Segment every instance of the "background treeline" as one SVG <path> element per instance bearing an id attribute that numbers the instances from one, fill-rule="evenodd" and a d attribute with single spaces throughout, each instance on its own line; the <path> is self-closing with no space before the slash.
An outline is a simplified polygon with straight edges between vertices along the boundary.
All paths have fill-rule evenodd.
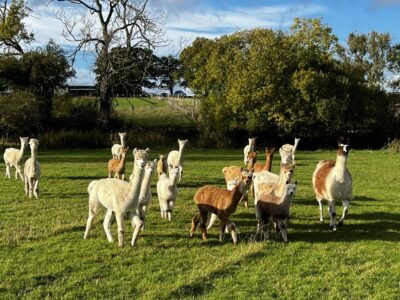
<path id="1" fill-rule="evenodd" d="M 178 137 L 191 139 L 191 145 L 206 147 L 241 147 L 250 135 L 262 137 L 260 144 L 267 142 L 275 145 L 292 140 L 294 136 L 301 137 L 304 148 L 331 147 L 337 136 L 345 134 L 351 137 L 356 147 L 382 147 L 389 137 L 399 137 L 400 100 L 395 92 L 399 86 L 400 46 L 392 43 L 388 33 L 349 34 L 346 44 L 340 43 L 330 27 L 322 23 L 320 19 L 295 19 L 290 29 L 286 31 L 259 28 L 237 32 L 217 39 L 198 38 L 181 52 L 179 58 L 171 56 L 157 57 L 149 47 L 133 47 L 128 44 L 109 45 L 97 54 L 93 70 L 96 75 L 97 97 L 71 97 L 61 92 L 68 79 L 75 75 L 71 59 L 60 46 L 51 41 L 45 47 L 27 50 L 21 45 L 27 45 L 34 40 L 34 35 L 26 30 L 22 20 L 31 12 L 23 0 L 16 0 L 0 8 L 0 128 L 1 144 L 17 141 L 17 136 L 36 136 L 40 138 L 42 146 L 52 148 L 107 147 L 116 140 L 118 131 L 129 131 L 130 144 L 155 146 L 174 145 Z M 171 90 L 177 82 L 192 88 L 199 103 L 190 117 L 192 126 L 154 126 L 150 123 L 138 126 L 128 121 L 117 112 L 113 98 L 119 95 L 142 95 L 142 87 L 163 87 Z M 168 114 L 163 115 L 167 123 Z"/>
<path id="2" fill-rule="evenodd" d="M 237 139 L 250 134 L 269 137 L 273 140 L 287 137 L 300 136 L 314 146 L 321 146 L 341 134 L 349 134 L 363 146 L 377 147 L 382 145 L 389 136 L 393 137 L 399 134 L 399 121 L 396 110 L 397 99 L 388 92 L 399 84 L 394 79 L 399 70 L 399 46 L 391 44 L 390 35 L 373 32 L 366 34 L 349 34 L 346 45 L 341 45 L 331 29 L 318 19 L 296 19 L 288 32 L 260 28 L 238 32 L 213 40 L 198 37 L 192 45 L 183 50 L 180 57 L 184 67 L 184 77 L 197 94 L 203 97 L 201 109 L 202 123 L 202 132 L 209 135 L 217 143 L 236 143 Z"/>

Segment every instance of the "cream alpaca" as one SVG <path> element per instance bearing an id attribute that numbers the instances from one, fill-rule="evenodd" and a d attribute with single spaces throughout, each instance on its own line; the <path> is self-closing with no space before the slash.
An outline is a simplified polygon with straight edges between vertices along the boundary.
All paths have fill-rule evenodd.
<path id="1" fill-rule="evenodd" d="M 36 139 L 30 139 L 29 143 L 31 151 L 31 158 L 27 159 L 25 163 L 24 170 L 25 193 L 31 198 L 33 194 L 37 200 L 39 191 L 38 185 L 41 174 L 40 164 L 37 160 L 37 149 L 40 142 Z"/>
<path id="2" fill-rule="evenodd" d="M 113 158 L 120 159 L 122 154 L 122 149 L 126 147 L 125 142 L 125 140 L 126 132 L 120 132 L 119 135 L 121 144 L 114 144 L 111 149 L 112 154 Z"/>
<path id="3" fill-rule="evenodd" d="M 320 216 L 320 221 L 323 222 L 322 211 L 322 200 L 325 199 L 328 201 L 328 211 L 330 218 L 330 225 L 332 230 L 336 232 L 336 219 L 335 202 L 341 200 L 343 205 L 343 212 L 338 225 L 342 225 L 347 214 L 349 205 L 353 197 L 352 190 L 352 178 L 346 166 L 349 149 L 348 141 L 345 142 L 343 138 L 339 138 L 339 143 L 336 161 L 328 160 L 320 161 L 315 169 L 312 180 L 315 194 L 319 204 Z"/>
<path id="4" fill-rule="evenodd" d="M 145 167 L 144 175 L 140 190 L 139 201 L 138 214 L 143 223 L 142 229 L 143 227 L 144 229 L 144 224 L 146 213 L 149 207 L 152 196 L 151 193 L 151 177 L 155 170 L 157 162 L 157 158 L 152 162 L 147 162 L 147 163 Z"/>
<path id="5" fill-rule="evenodd" d="M 244 147 L 244 165 L 247 165 L 248 161 L 248 153 L 251 152 L 255 152 L 255 144 L 257 137 L 253 137 L 255 138 L 248 138 L 249 144 Z"/>
<path id="6" fill-rule="evenodd" d="M 300 139 L 301 138 L 295 138 L 295 141 L 294 145 L 286 144 L 282 145 L 279 151 L 281 158 L 281 163 L 285 164 L 289 164 L 295 161 L 295 153 L 297 149 Z"/>
<path id="7" fill-rule="evenodd" d="M 24 151 L 28 143 L 29 138 L 27 137 L 20 137 L 21 146 L 20 149 L 11 148 L 7 148 L 5 151 L 3 156 L 6 167 L 6 178 L 11 178 L 10 169 L 13 165 L 16 168 L 15 177 L 17 180 L 18 176 L 18 174 L 23 182 L 24 180 L 21 170 L 21 165 L 23 157 Z"/>
<path id="8" fill-rule="evenodd" d="M 100 208 L 100 204 L 104 206 L 107 210 L 104 220 L 103 225 L 108 241 L 113 243 L 113 238 L 111 232 L 111 220 L 114 212 L 117 221 L 118 231 L 118 245 L 121 246 L 124 244 L 124 214 L 129 213 L 132 220 L 132 225 L 135 229 L 133 235 L 131 245 L 134 246 L 143 223 L 139 218 L 138 213 L 140 189 L 144 173 L 144 168 L 147 162 L 148 154 L 149 149 L 143 150 L 139 150 L 135 148 L 133 151 L 134 159 L 134 164 L 133 179 L 130 183 L 120 180 L 112 178 L 101 179 L 90 183 L 88 188 L 89 194 L 89 210 L 86 228 L 84 238 L 86 239 L 94 219 Z"/>
<path id="9" fill-rule="evenodd" d="M 178 139 L 179 149 L 179 151 L 174 150 L 169 153 L 167 159 L 167 161 L 169 173 L 169 175 L 173 167 L 181 166 L 180 170 L 179 179 L 179 183 L 181 180 L 183 169 L 183 160 L 182 153 L 183 155 L 183 150 L 188 140 L 182 140 Z"/>
<path id="10" fill-rule="evenodd" d="M 178 195 L 177 181 L 181 172 L 181 166 L 173 166 L 170 172 L 169 178 L 165 173 L 161 175 L 157 183 L 157 193 L 159 201 L 161 217 L 163 218 L 167 218 L 170 222 L 172 218 L 172 211 L 174 207 L 174 204 Z"/>

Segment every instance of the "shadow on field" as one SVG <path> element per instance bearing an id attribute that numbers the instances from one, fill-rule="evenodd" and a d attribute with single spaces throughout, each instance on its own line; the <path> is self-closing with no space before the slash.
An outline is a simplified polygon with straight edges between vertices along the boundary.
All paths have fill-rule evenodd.
<path id="1" fill-rule="evenodd" d="M 186 297 L 196 297 L 196 298 L 204 296 L 209 293 L 215 288 L 213 282 L 221 278 L 224 278 L 237 272 L 240 265 L 248 262 L 253 261 L 265 256 L 265 252 L 263 248 L 260 251 L 242 256 L 232 261 L 230 261 L 222 265 L 214 271 L 202 273 L 200 269 L 198 273 L 200 275 L 187 284 L 182 285 L 172 291 L 165 299 L 178 299 Z"/>
<path id="2" fill-rule="evenodd" d="M 70 180 L 96 180 L 103 179 L 98 177 L 100 176 L 66 176 L 64 177 L 60 177 L 58 178 L 62 178 Z"/>
<path id="3" fill-rule="evenodd" d="M 196 182 L 186 181 L 179 184 L 179 187 L 186 188 L 199 188 L 206 185 L 211 185 L 216 186 L 221 185 L 225 185 L 225 181 L 222 179 L 219 180 L 207 181 Z"/>

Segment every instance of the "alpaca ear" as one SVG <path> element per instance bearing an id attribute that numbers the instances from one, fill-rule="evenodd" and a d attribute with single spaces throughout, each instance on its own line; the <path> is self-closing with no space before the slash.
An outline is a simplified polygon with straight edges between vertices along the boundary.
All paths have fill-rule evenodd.
<path id="1" fill-rule="evenodd" d="M 297 185 L 297 179 L 294 184 Z"/>
<path id="2" fill-rule="evenodd" d="M 147 148 L 143 151 L 148 152 L 149 152 L 149 148 Z"/>
<path id="3" fill-rule="evenodd" d="M 128 150 L 129 150 L 129 146 L 125 149 Z"/>
<path id="4" fill-rule="evenodd" d="M 338 145 L 339 147 L 342 143 L 343 145 L 344 139 L 344 137 L 342 136 L 338 138 Z"/>
<path id="5" fill-rule="evenodd" d="M 287 179 L 286 184 L 287 185 L 290 183 Z"/>
<path id="6" fill-rule="evenodd" d="M 137 148 L 134 148 L 133 153 L 135 154 L 137 152 Z"/>
<path id="7" fill-rule="evenodd" d="M 157 159 L 154 159 L 153 162 L 155 165 L 157 163 Z"/>

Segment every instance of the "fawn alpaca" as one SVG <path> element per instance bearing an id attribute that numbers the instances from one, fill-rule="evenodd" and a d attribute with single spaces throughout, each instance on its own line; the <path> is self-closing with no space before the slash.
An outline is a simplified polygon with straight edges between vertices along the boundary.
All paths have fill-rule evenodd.
<path id="1" fill-rule="evenodd" d="M 114 178 L 125 180 L 125 173 L 126 157 L 129 147 L 127 148 L 122 148 L 121 151 L 121 158 L 119 159 L 113 158 L 109 160 L 108 165 L 108 178 L 112 178 L 112 173 L 114 173 Z"/>
<path id="2" fill-rule="evenodd" d="M 325 199 L 328 201 L 328 211 L 330 218 L 330 226 L 332 231 L 336 231 L 336 219 L 335 202 L 341 200 L 343 205 L 343 211 L 342 216 L 339 221 L 339 225 L 342 225 L 347 214 L 350 202 L 353 198 L 352 189 L 352 178 L 346 166 L 346 164 L 349 152 L 349 140 L 342 137 L 338 141 L 337 157 L 336 161 L 332 160 L 324 160 L 319 162 L 313 174 L 313 178 L 312 180 L 315 194 L 319 204 L 320 218 L 320 222 L 323 222 L 322 211 L 322 200 Z"/>
<path id="3" fill-rule="evenodd" d="M 206 225 L 209 213 L 217 215 L 220 220 L 220 234 L 219 238 L 222 242 L 224 235 L 225 227 L 228 227 L 228 229 L 231 233 L 234 245 L 238 244 L 237 232 L 236 225 L 228 217 L 235 212 L 238 204 L 243 195 L 247 190 L 251 182 L 252 174 L 251 172 L 242 169 L 238 182 L 232 191 L 217 187 L 208 185 L 199 189 L 194 196 L 194 200 L 198 207 L 199 211 L 193 218 L 190 232 L 190 236 L 193 237 L 196 228 L 199 223 L 202 231 L 202 236 L 203 240 L 207 240 L 207 230 Z"/>

